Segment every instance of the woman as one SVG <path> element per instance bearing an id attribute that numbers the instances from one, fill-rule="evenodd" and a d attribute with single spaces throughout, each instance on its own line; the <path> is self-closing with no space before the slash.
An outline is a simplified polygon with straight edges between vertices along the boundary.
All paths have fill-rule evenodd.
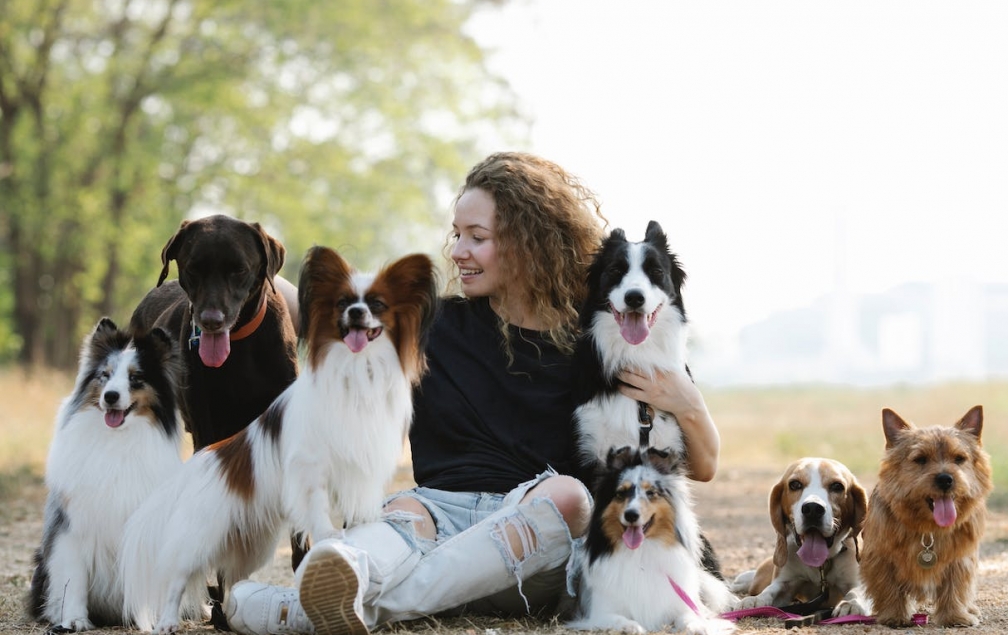
<path id="1" fill-rule="evenodd" d="M 472 168 L 456 199 L 450 249 L 459 296 L 445 300 L 428 343 L 429 371 L 415 393 L 415 415 L 410 437 L 417 488 L 390 497 L 383 521 L 349 528 L 344 541 L 324 540 L 313 546 L 297 571 L 295 590 L 242 581 L 233 588 L 225 608 L 231 628 L 244 633 L 310 632 L 325 633 L 365 633 L 376 625 L 450 611 L 495 612 L 535 612 L 553 609 L 566 589 L 566 567 L 573 543 L 586 532 L 592 502 L 583 484 L 575 478 L 570 367 L 587 266 L 602 238 L 605 222 L 593 193 L 557 165 L 527 153 L 498 153 Z M 628 369 L 623 376 L 625 393 L 676 415 L 685 432 L 692 477 L 709 481 L 715 470 L 720 440 L 701 396 L 688 377 L 676 373 L 651 380 Z"/>

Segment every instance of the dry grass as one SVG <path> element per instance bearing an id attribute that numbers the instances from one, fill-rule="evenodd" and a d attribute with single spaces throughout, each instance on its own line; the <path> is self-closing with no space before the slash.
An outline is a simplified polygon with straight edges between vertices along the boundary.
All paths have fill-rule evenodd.
<path id="1" fill-rule="evenodd" d="M 720 555 L 728 576 L 754 565 L 768 554 L 773 536 L 765 516 L 766 492 L 787 463 L 799 456 L 822 455 L 842 460 L 869 486 L 873 484 L 883 444 L 880 409 L 890 407 L 920 425 L 950 425 L 976 403 L 985 406 L 984 444 L 994 459 L 995 489 L 994 510 L 982 554 L 981 604 L 987 616 L 983 625 L 970 631 L 975 635 L 1008 632 L 1008 606 L 1004 589 L 1008 582 L 1008 516 L 1003 512 L 1008 495 L 1008 382 L 884 388 L 868 390 L 827 386 L 705 390 L 706 399 L 722 434 L 721 470 L 715 482 L 696 486 L 698 514 Z M 20 607 L 31 574 L 31 554 L 40 536 L 44 487 L 41 482 L 56 409 L 72 387 L 72 375 L 44 372 L 29 376 L 9 369 L 0 371 L 0 398 L 6 406 L 0 430 L 4 442 L 0 447 L 0 548 L 4 556 L 0 568 L 0 633 L 44 633 L 44 628 L 25 622 Z M 528 619 L 456 618 L 415 622 L 394 626 L 395 632 L 477 635 L 530 632 L 540 635 L 570 634 L 558 623 Z M 261 574 L 272 581 L 289 583 L 289 549 L 279 548 L 274 566 Z M 893 632 L 878 626 L 817 627 L 816 635 Z M 770 635 L 787 633 L 777 621 L 749 620 L 739 630 Z M 408 464 L 403 466 L 395 485 L 407 486 L 412 482 Z M 190 625 L 193 633 L 213 633 L 212 628 Z M 104 629 L 97 633 L 126 633 L 127 629 Z"/>

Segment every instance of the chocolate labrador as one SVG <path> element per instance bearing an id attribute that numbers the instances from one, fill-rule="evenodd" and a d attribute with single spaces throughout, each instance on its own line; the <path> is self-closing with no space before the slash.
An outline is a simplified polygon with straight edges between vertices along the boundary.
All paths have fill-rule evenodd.
<path id="1" fill-rule="evenodd" d="M 281 243 L 266 233 L 258 223 L 248 223 L 222 214 L 184 222 L 162 249 L 162 268 L 157 286 L 146 295 L 132 314 L 130 328 L 137 335 L 159 325 L 177 337 L 186 369 L 177 391 L 181 415 L 197 450 L 236 433 L 258 417 L 297 376 L 297 347 L 295 329 L 283 294 L 277 290 L 274 280 L 284 261 L 285 250 Z M 172 259 L 177 263 L 179 279 L 165 282 Z"/>

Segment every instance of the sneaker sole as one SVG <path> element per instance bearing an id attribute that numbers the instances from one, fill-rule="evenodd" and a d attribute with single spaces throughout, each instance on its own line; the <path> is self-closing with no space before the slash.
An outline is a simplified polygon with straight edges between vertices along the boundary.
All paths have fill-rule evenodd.
<path id="1" fill-rule="evenodd" d="M 338 553 L 325 551 L 311 558 L 303 573 L 299 591 L 301 606 L 315 628 L 316 635 L 368 635 L 369 630 L 353 608 L 358 590 L 358 580 L 355 572 L 347 561 Z"/>

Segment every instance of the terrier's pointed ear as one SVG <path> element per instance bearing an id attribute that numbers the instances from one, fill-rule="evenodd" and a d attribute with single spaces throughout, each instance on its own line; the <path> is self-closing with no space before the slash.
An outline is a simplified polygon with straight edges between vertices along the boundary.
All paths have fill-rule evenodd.
<path id="1" fill-rule="evenodd" d="M 973 435 L 980 441 L 983 423 L 983 411 L 981 405 L 976 405 L 967 412 L 955 425 L 956 428 Z"/>
<path id="2" fill-rule="evenodd" d="M 889 408 L 884 408 L 882 412 L 883 428 L 886 441 L 886 449 L 891 448 L 898 440 L 902 433 L 913 428 L 911 424 L 903 420 L 899 415 Z"/>

